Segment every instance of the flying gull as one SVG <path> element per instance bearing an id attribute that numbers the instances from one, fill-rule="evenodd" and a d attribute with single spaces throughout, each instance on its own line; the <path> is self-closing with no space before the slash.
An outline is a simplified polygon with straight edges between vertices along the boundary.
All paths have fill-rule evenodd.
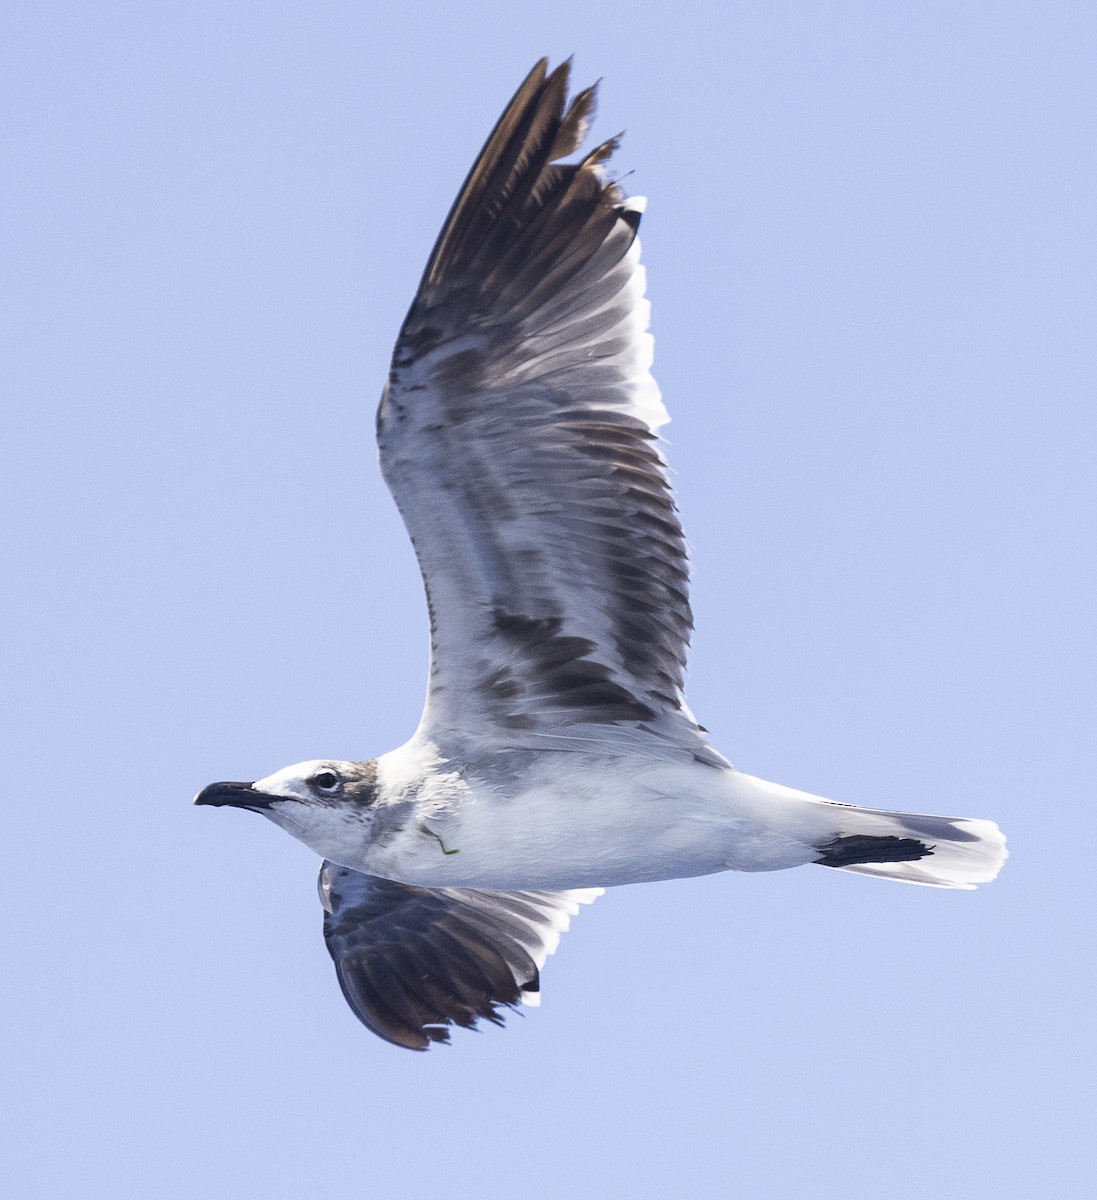
<path id="1" fill-rule="evenodd" d="M 539 972 L 575 913 L 610 886 L 728 871 L 769 871 L 809 864 L 936 887 L 967 888 L 994 879 L 1006 855 L 1004 838 L 993 822 L 866 809 L 837 803 L 735 771 L 694 718 L 682 692 L 691 619 L 686 548 L 658 432 L 668 418 L 655 382 L 638 229 L 644 202 L 626 196 L 603 167 L 618 145 L 615 137 L 578 156 L 596 105 L 593 86 L 568 99 L 568 63 L 550 72 L 542 59 L 506 108 L 452 206 L 398 338 L 377 418 L 381 468 L 413 541 L 424 580 L 432 636 L 428 691 L 420 725 L 406 745 L 367 761 L 314 760 L 287 767 L 255 783 L 214 783 L 195 802 L 258 811 L 320 854 L 324 932 L 345 997 L 358 1017 L 380 1037 L 413 1050 L 448 1041 L 450 1026 L 502 1021 L 506 1008 L 538 1001 Z"/>

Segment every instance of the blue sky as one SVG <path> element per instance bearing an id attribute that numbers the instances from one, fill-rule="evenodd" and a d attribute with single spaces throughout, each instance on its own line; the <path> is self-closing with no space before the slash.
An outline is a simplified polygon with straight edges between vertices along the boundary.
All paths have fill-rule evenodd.
<path id="1" fill-rule="evenodd" d="M 462 5 L 49 3 L 7 5 L 0 44 L 5 146 L 2 395 L 4 842 L 4 1125 L 16 1135 L 0 1166 L 6 1195 L 282 1199 L 323 1192 L 427 1198 L 701 1195 L 871 1197 L 1074 1195 L 1093 1173 L 1093 857 L 1095 325 L 1094 7 L 1081 3 L 485 3 Z M 972 894 L 932 892 L 811 869 L 619 889 L 579 916 L 545 973 L 542 1009 L 424 1056 L 373 1039 L 345 1008 L 322 942 L 312 853 L 250 814 L 191 809 L 193 792 L 215 778 L 254 778 L 302 757 L 369 757 L 403 742 L 417 721 L 426 670 L 425 616 L 413 556 L 375 465 L 372 422 L 393 339 L 448 204 L 499 110 L 536 57 L 573 54 L 577 83 L 605 78 L 596 135 L 628 130 L 618 161 L 629 190 L 650 196 L 643 237 L 672 464 L 695 563 L 691 704 L 742 769 L 849 802 L 998 819 L 1013 853 L 999 881 Z"/>

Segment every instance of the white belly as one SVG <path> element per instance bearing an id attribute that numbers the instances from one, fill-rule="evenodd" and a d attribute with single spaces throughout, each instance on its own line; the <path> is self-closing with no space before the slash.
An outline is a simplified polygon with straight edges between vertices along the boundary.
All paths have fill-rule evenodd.
<path id="1" fill-rule="evenodd" d="M 463 778 L 457 794 L 445 799 L 436 795 L 423 809 L 423 818 L 367 858 L 366 870 L 420 886 L 478 887 L 501 890 L 574 888 L 612 885 L 700 875 L 728 870 L 774 870 L 809 862 L 818 854 L 799 814 L 802 794 L 732 771 L 704 765 L 590 758 L 571 754 L 552 754 L 511 791 Z M 757 785 L 788 796 L 792 803 L 775 803 L 773 794 L 762 795 Z"/>

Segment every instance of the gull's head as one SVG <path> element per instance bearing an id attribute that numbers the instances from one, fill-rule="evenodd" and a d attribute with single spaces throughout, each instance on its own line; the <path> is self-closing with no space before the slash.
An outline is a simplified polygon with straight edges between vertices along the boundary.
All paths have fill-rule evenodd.
<path id="1" fill-rule="evenodd" d="M 338 862 L 359 857 L 372 839 L 378 793 L 376 761 L 350 762 L 331 760 L 312 760 L 290 766 L 255 782 L 218 782 L 205 787 L 195 798 L 194 804 L 237 807 L 262 814 L 323 856 Z"/>

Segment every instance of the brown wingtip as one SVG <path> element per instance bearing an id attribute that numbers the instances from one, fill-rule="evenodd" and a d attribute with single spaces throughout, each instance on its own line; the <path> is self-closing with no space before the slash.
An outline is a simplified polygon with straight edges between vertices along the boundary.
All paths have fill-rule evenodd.
<path id="1" fill-rule="evenodd" d="M 575 165 L 559 161 L 580 150 L 596 110 L 598 83 L 582 89 L 569 102 L 570 58 L 549 72 L 547 58 L 540 59 L 531 69 L 498 119 L 457 196 L 433 250 L 422 279 L 415 307 L 422 311 L 459 292 L 481 313 L 501 295 L 474 295 L 505 260 L 507 277 L 519 273 L 551 244 L 558 245 L 566 229 L 566 241 L 582 248 L 573 270 L 602 244 L 616 223 L 622 191 L 599 170 L 619 146 L 620 135 L 602 142 Z M 502 287 L 500 274 L 489 280 L 492 288 Z"/>
<path id="2" fill-rule="evenodd" d="M 577 93 L 569 104 L 549 153 L 549 161 L 556 161 L 576 152 L 585 140 L 597 109 L 597 82 Z"/>

